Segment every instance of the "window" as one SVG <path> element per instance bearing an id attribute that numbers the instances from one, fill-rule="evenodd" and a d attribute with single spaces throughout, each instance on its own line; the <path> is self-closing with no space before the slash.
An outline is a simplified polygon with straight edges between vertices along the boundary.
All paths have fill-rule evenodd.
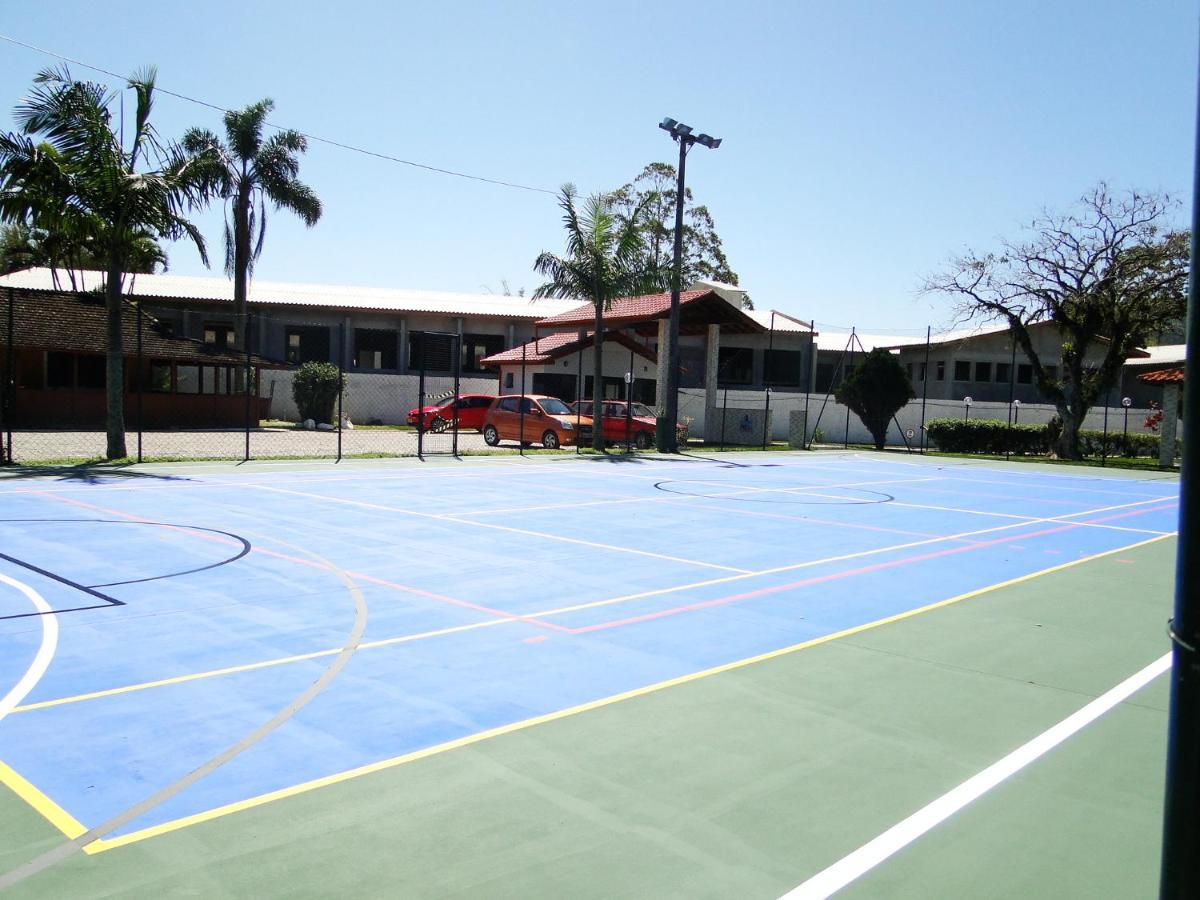
<path id="1" fill-rule="evenodd" d="M 517 413 L 520 409 L 520 397 L 507 397 L 500 400 L 497 408 L 501 411 Z"/>
<path id="2" fill-rule="evenodd" d="M 975 365 L 975 382 L 986 383 L 992 381 L 992 364 L 989 362 L 977 362 Z"/>
<path id="3" fill-rule="evenodd" d="M 295 326 L 286 329 L 286 361 L 295 365 L 312 361 L 321 362 L 328 362 L 330 358 L 330 343 L 328 326 Z"/>
<path id="4" fill-rule="evenodd" d="M 936 364 L 936 381 L 945 381 L 945 361 L 938 361 Z"/>
<path id="5" fill-rule="evenodd" d="M 919 364 L 919 381 L 924 382 L 927 376 L 927 363 L 923 362 Z"/>
<path id="6" fill-rule="evenodd" d="M 166 393 L 171 392 L 171 367 L 168 362 L 155 360 L 150 364 L 150 376 L 146 389 L 151 392 Z"/>
<path id="7" fill-rule="evenodd" d="M 718 384 L 748 384 L 752 382 L 753 374 L 753 350 L 749 348 L 725 347 L 720 347 L 718 357 Z"/>
<path id="8" fill-rule="evenodd" d="M 49 351 L 46 355 L 46 384 L 48 388 L 74 388 L 74 356 L 68 353 Z"/>
<path id="9" fill-rule="evenodd" d="M 996 363 L 995 381 L 999 383 L 1009 383 L 1011 380 L 1011 364 L 1007 363 Z"/>
<path id="10" fill-rule="evenodd" d="M 204 343 L 212 348 L 223 350 L 235 346 L 233 325 L 226 323 L 204 323 Z"/>
<path id="11" fill-rule="evenodd" d="M 76 361 L 77 369 L 77 387 L 91 389 L 104 389 L 106 385 L 106 358 L 101 356 L 85 356 L 78 356 Z"/>
<path id="12" fill-rule="evenodd" d="M 409 368 L 413 369 L 447 373 L 453 371 L 453 350 L 456 336 L 446 334 L 417 332 L 412 332 L 409 336 Z"/>
<path id="13" fill-rule="evenodd" d="M 765 373 L 764 380 L 767 384 L 781 386 L 799 386 L 802 381 L 803 355 L 801 351 L 771 349 L 766 352 L 765 361 Z"/>
<path id="14" fill-rule="evenodd" d="M 829 391 L 833 385 L 833 380 L 835 367 L 833 363 L 829 362 L 818 363 L 816 377 L 816 383 L 815 388 L 817 393 L 824 393 Z"/>
<path id="15" fill-rule="evenodd" d="M 1017 382 L 1020 384 L 1032 384 L 1032 366 L 1029 364 L 1018 364 L 1017 371 Z"/>
<path id="16" fill-rule="evenodd" d="M 200 372 L 198 366 L 186 365 L 179 365 L 176 369 L 176 375 L 177 381 L 176 392 L 182 394 L 193 394 L 200 393 Z"/>
<path id="17" fill-rule="evenodd" d="M 485 371 L 484 367 L 479 363 L 482 358 L 504 351 L 505 338 L 500 335 L 478 335 L 464 334 L 462 341 L 462 372 L 476 372 Z"/>
<path id="18" fill-rule="evenodd" d="M 397 365 L 397 334 L 394 330 L 356 329 L 354 331 L 354 364 L 356 368 L 394 370 Z"/>
<path id="19" fill-rule="evenodd" d="M 954 372 L 954 381 L 970 381 L 971 375 L 971 366 L 969 361 L 959 360 L 955 361 Z"/>
<path id="20" fill-rule="evenodd" d="M 914 373 L 914 368 L 912 363 L 907 363 L 904 367 L 906 374 L 910 381 L 913 379 Z"/>

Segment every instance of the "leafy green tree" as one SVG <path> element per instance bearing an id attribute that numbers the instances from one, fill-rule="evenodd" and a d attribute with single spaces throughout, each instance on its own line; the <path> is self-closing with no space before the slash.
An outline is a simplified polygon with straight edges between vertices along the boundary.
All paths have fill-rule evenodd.
<path id="1" fill-rule="evenodd" d="M 324 362 L 308 362 L 301 365 L 294 374 L 292 382 L 292 392 L 301 420 L 312 419 L 318 423 L 332 423 L 334 419 L 334 408 L 339 392 L 345 389 L 344 377 L 335 364 Z"/>
<path id="2" fill-rule="evenodd" d="M 852 369 L 835 391 L 835 398 L 857 415 L 871 434 L 877 451 L 884 449 L 888 427 L 896 413 L 910 400 L 916 396 L 911 381 L 895 355 L 882 348 L 876 348 L 867 355 L 861 364 Z"/>
<path id="3" fill-rule="evenodd" d="M 266 201 L 270 200 L 276 210 L 284 209 L 293 212 L 309 227 L 315 225 L 322 213 L 322 204 L 311 188 L 298 179 L 299 157 L 307 148 L 306 137 L 293 130 L 280 130 L 264 140 L 263 132 L 267 116 L 275 106 L 271 99 L 263 99 L 240 110 L 226 112 L 224 116 L 225 144 L 210 130 L 191 128 L 184 136 L 183 145 L 189 153 L 208 154 L 204 174 L 212 191 L 226 201 L 225 243 L 225 272 L 234 279 L 235 346 L 244 349 L 248 286 L 255 262 L 263 251 L 266 226 Z"/>
<path id="4" fill-rule="evenodd" d="M 107 458 L 125 457 L 123 332 L 122 327 L 124 277 L 130 270 L 133 239 L 142 236 L 167 240 L 190 238 L 207 264 L 204 239 L 184 213 L 208 201 L 195 156 L 174 143 L 161 140 L 151 124 L 156 74 L 152 67 L 134 75 L 126 82 L 135 95 L 132 137 L 127 149 L 112 126 L 111 104 L 115 96 L 102 85 L 74 80 L 66 67 L 37 74 L 31 94 L 14 109 L 21 131 L 0 135 L 0 221 L 19 222 L 91 247 L 104 265 L 107 339 L 106 394 Z M 45 138 L 37 144 L 33 136 Z"/>
<path id="5" fill-rule="evenodd" d="M 677 172 L 675 166 L 657 161 L 646 166 L 634 180 L 613 192 L 612 200 L 617 221 L 624 221 L 635 210 L 642 209 L 646 267 L 670 271 L 673 260 L 673 252 Z M 684 287 L 697 280 L 714 280 L 737 286 L 738 276 L 730 267 L 711 214 L 706 206 L 694 204 L 691 189 L 685 186 L 684 232 L 683 239 L 682 282 Z"/>
<path id="6" fill-rule="evenodd" d="M 575 186 L 563 185 L 559 201 L 566 233 L 566 255 L 560 256 L 544 250 L 534 262 L 533 270 L 549 279 L 533 293 L 533 298 L 562 297 L 585 299 L 595 307 L 594 336 L 593 401 L 597 410 L 603 399 L 603 314 L 615 299 L 659 289 L 663 286 L 664 271 L 647 265 L 644 242 L 641 234 L 642 206 L 636 206 L 620 219 L 616 216 L 610 198 L 602 194 L 592 195 L 584 202 L 582 212 L 577 209 Z M 598 424 L 593 429 L 593 448 L 600 451 L 604 449 L 603 431 Z"/>
<path id="7" fill-rule="evenodd" d="M 1079 431 L 1089 408 L 1116 383 L 1125 360 L 1154 335 L 1180 321 L 1186 310 L 1189 234 L 1168 228 L 1175 204 L 1168 196 L 1132 191 L 1117 197 L 1102 183 L 1082 197 L 1076 210 L 1065 214 L 1043 213 L 1033 220 L 1023 241 L 1003 241 L 999 253 L 969 252 L 952 260 L 945 272 L 927 278 L 922 291 L 946 294 L 956 299 L 960 316 L 1004 321 L 1029 361 L 1039 390 L 1055 405 L 1063 427 L 1054 445 L 1058 457 L 1081 459 Z M 1043 322 L 1053 323 L 1061 339 L 1057 372 L 1053 377 L 1034 345 L 1029 328 Z"/>
<path id="8" fill-rule="evenodd" d="M 72 291 L 77 288 L 75 273 L 80 270 L 104 270 L 105 263 L 99 248 L 89 239 L 74 240 L 65 232 L 54 233 L 32 227 L 23 221 L 0 226 L 0 275 L 32 267 L 45 267 L 54 270 L 55 284 L 59 285 L 58 269 L 65 270 Z M 148 274 L 167 270 L 169 261 L 166 252 L 158 241 L 148 234 L 132 235 L 127 258 L 127 271 L 132 274 Z"/>

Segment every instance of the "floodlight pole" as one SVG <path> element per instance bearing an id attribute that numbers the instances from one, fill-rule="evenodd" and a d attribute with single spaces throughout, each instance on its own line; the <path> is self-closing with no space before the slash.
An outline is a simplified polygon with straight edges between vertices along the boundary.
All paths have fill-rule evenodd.
<path id="1" fill-rule="evenodd" d="M 1169 714 L 1160 897 L 1166 900 L 1200 897 L 1200 648 L 1200 483 L 1195 479 L 1200 462 L 1200 441 L 1185 440 L 1181 460 L 1179 531 L 1177 549 L 1174 614 L 1167 627 L 1172 643 L 1171 693 Z M 1200 358 L 1200 298 L 1196 263 L 1200 253 L 1200 120 L 1198 124 L 1193 177 L 1191 261 L 1188 283 L 1185 385 L 1190 379 L 1193 389 L 1183 391 L 1184 435 L 1196 434 L 1200 428 Z"/>
<path id="2" fill-rule="evenodd" d="M 678 452 L 677 430 L 680 357 L 679 339 L 680 325 L 680 301 L 682 270 L 683 219 L 685 196 L 685 178 L 686 156 L 692 145 L 698 142 L 710 149 L 716 149 L 722 142 L 705 134 L 693 135 L 693 129 L 667 117 L 659 126 L 668 132 L 679 145 L 672 274 L 668 326 L 668 362 L 666 375 L 664 415 L 656 421 L 656 449 L 660 452 Z"/>

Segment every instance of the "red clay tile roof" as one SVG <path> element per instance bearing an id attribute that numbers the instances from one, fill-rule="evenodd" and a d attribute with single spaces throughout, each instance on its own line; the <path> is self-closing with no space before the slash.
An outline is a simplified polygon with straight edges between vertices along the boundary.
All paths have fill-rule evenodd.
<path id="1" fill-rule="evenodd" d="M 541 336 L 535 340 L 484 358 L 480 360 L 481 364 L 491 366 L 498 366 L 503 363 L 521 363 L 523 354 L 525 363 L 531 365 L 541 365 L 570 354 L 579 349 L 580 343 L 577 332 L 560 332 Z M 605 342 L 615 341 L 631 349 L 652 362 L 657 362 L 657 356 L 647 348 L 619 333 L 605 333 Z M 590 346 L 593 332 L 588 331 L 583 346 Z"/>
<path id="2" fill-rule="evenodd" d="M 1163 384 L 1184 383 L 1185 368 L 1179 367 L 1180 368 L 1165 369 L 1144 374 L 1138 376 L 1140 381 L 1148 383 Z"/>
<path id="3" fill-rule="evenodd" d="M 659 317 L 670 310 L 670 292 L 614 299 L 609 308 L 604 311 L 605 322 L 613 322 L 650 319 Z M 574 309 L 540 320 L 539 325 L 553 326 L 559 324 L 590 324 L 594 319 L 594 306 L 590 303 L 585 303 Z M 716 293 L 710 290 L 682 291 L 680 297 L 681 305 L 706 295 Z"/>
<path id="4" fill-rule="evenodd" d="M 27 292 L 18 290 L 13 292 L 13 343 L 14 347 L 92 354 L 105 354 L 107 349 L 105 304 L 102 296 L 65 292 Z M 142 352 L 144 357 L 197 364 L 240 364 L 246 359 L 242 354 L 216 351 L 199 341 L 169 336 L 155 317 L 142 313 Z M 126 301 L 123 313 L 123 346 L 125 357 L 135 355 L 137 346 L 137 308 Z M 7 324 L 9 312 L 9 292 L 0 288 L 0 348 L 7 342 Z M 254 365 L 278 365 L 272 361 L 255 356 L 251 358 Z"/>

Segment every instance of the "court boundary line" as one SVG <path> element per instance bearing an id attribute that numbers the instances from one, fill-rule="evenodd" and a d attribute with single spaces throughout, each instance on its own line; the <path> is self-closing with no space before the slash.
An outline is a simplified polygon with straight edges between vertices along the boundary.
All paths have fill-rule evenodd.
<path id="1" fill-rule="evenodd" d="M 1169 651 L 1028 741 L 809 878 L 782 896 L 780 900 L 824 900 L 848 886 L 1032 764 L 1129 699 L 1171 668 L 1173 653 Z"/>
<path id="2" fill-rule="evenodd" d="M 89 855 L 104 852 L 294 796 L 519 731 L 756 664 L 781 657 L 910 618 L 1110 556 L 1164 541 L 1174 535 L 1162 535 L 1064 563 L 782 648 L 723 664 L 476 733 L 401 755 L 244 799 L 111 838 L 101 838 L 81 848 Z M 73 837 L 61 824 L 79 824 L 65 810 L 0 759 L 0 782 L 11 789 L 65 835 Z"/>
<path id="3" fill-rule="evenodd" d="M 0 723 L 8 716 L 35 687 L 47 670 L 56 653 L 60 632 L 58 620 L 52 607 L 35 588 L 0 572 L 0 581 L 19 591 L 40 614 L 41 638 L 33 658 L 20 678 L 0 698 Z"/>

